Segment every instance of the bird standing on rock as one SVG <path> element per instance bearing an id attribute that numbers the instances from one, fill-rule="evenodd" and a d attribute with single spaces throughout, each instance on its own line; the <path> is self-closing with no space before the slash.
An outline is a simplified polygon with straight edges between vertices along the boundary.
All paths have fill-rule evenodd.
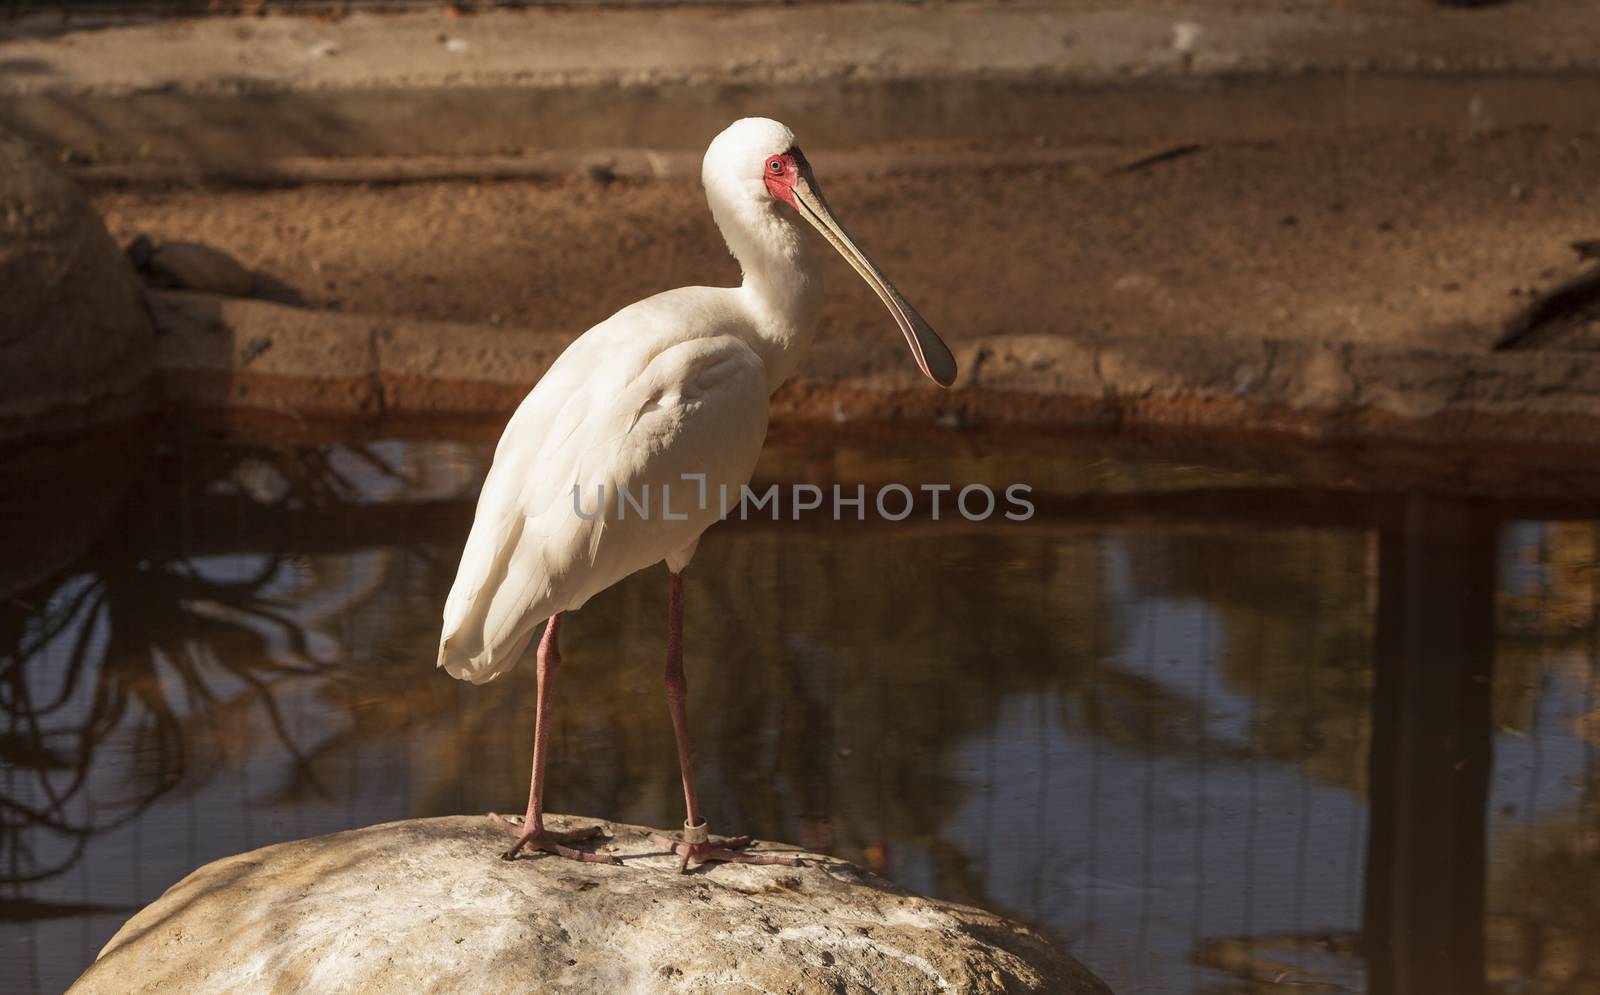
<path id="1" fill-rule="evenodd" d="M 834 219 L 790 130 L 776 121 L 752 117 L 734 123 L 711 141 L 701 174 L 713 217 L 743 272 L 742 284 L 733 288 L 689 287 L 664 292 L 624 308 L 572 342 L 513 414 L 498 444 L 445 610 L 438 664 L 455 677 L 481 685 L 512 668 L 548 618 L 536 655 L 535 739 L 528 807 L 522 822 L 490 816 L 516 838 L 505 858 L 527 847 L 578 860 L 614 862 L 613 858 L 566 845 L 600 835 L 600 826 L 565 832 L 544 829 L 542 807 L 551 689 L 560 664 L 558 638 L 562 617 L 626 576 L 664 560 L 670 573 L 665 691 L 675 733 L 687 811 L 683 839 L 655 838 L 683 857 L 680 869 L 710 860 L 792 864 L 787 858 L 744 852 L 749 838 L 711 838 L 695 796 L 682 655 L 683 575 L 703 532 L 720 517 L 720 504 L 706 496 L 738 492 L 750 480 L 766 435 L 768 398 L 790 375 L 821 314 L 821 279 L 798 219 L 814 226 L 868 283 L 888 307 L 922 372 L 943 387 L 954 382 L 957 367 L 949 350 Z M 646 507 L 624 506 L 623 493 L 646 496 Z"/>

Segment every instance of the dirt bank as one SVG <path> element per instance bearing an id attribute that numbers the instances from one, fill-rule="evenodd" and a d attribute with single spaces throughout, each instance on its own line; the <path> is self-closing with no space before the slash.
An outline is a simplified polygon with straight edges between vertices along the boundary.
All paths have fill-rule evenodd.
<path id="1" fill-rule="evenodd" d="M 1583 326 L 1530 351 L 1493 352 L 1506 320 L 1542 290 L 1593 266 L 1569 246 L 1585 237 L 1595 194 L 1584 178 L 1596 140 L 1541 131 L 1465 140 L 1397 136 L 1293 145 L 1217 145 L 1131 169 L 1131 151 L 1106 147 L 1049 165 L 927 172 L 915 164 L 874 177 L 847 172 L 827 182 L 835 206 L 955 348 L 963 371 L 952 394 L 921 384 L 880 304 L 837 259 L 829 262 L 833 291 L 812 354 L 773 407 L 776 420 L 1063 426 L 1151 425 L 1279 431 L 1324 438 L 1380 438 L 1463 445 L 1538 440 L 1582 444 L 1600 429 L 1600 361 Z M 501 413 L 513 406 L 566 341 L 619 306 L 667 287 L 737 279 L 693 180 L 589 180 L 310 186 L 276 190 L 102 190 L 96 197 L 121 237 L 205 238 L 303 294 L 319 311 L 168 295 L 156 301 L 168 398 L 191 407 L 245 406 L 310 414 Z"/>
<path id="2" fill-rule="evenodd" d="M 1569 242 L 1598 236 L 1600 136 L 1535 131 L 1479 138 L 1334 136 L 1317 143 L 1207 147 L 1145 168 L 1116 172 L 1140 150 L 1102 149 L 1061 165 L 864 177 L 818 174 L 841 217 L 941 333 L 955 342 L 1002 334 L 1054 335 L 1080 340 L 1170 335 L 1346 341 L 1463 350 L 1486 350 L 1533 293 L 1585 269 Z M 484 323 L 573 336 L 628 302 L 672 286 L 734 282 L 737 277 L 694 180 L 583 181 L 447 182 L 386 186 L 330 185 L 271 190 L 107 190 L 93 194 L 116 236 L 203 240 L 290 284 L 321 308 L 410 319 Z M 875 298 L 839 260 L 829 261 L 830 304 L 804 373 L 816 376 L 901 369 L 903 349 Z"/>

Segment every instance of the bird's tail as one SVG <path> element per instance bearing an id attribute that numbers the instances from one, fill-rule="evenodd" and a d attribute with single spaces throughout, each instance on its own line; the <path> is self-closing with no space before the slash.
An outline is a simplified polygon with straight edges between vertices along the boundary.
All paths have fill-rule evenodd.
<path id="1" fill-rule="evenodd" d="M 481 685 L 515 666 L 537 627 L 537 616 L 526 622 L 528 604 L 523 603 L 528 592 L 507 582 L 509 568 L 521 536 L 522 516 L 513 516 L 511 520 L 498 526 L 475 523 L 467 543 L 458 573 L 445 605 L 437 665 L 455 677 Z"/>
<path id="2" fill-rule="evenodd" d="M 526 650 L 536 631 L 536 626 L 518 636 L 503 647 L 484 647 L 481 640 L 476 641 L 479 648 L 474 652 L 464 648 L 470 641 L 462 638 L 463 632 L 446 630 L 440 642 L 437 666 L 443 668 L 453 677 L 477 684 L 487 683 L 513 667 Z"/>

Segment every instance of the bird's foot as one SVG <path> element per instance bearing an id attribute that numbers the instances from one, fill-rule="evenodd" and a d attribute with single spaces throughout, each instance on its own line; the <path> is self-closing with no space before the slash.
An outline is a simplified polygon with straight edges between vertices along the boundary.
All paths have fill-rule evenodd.
<path id="1" fill-rule="evenodd" d="M 705 822 L 697 826 L 685 826 L 682 840 L 656 833 L 649 835 L 652 842 L 667 848 L 682 857 L 679 866 L 679 873 L 686 873 L 691 867 L 711 862 L 725 862 L 793 866 L 801 866 L 798 858 L 777 855 L 748 853 L 742 849 L 752 844 L 753 838 L 748 836 L 730 837 L 711 837 Z"/>
<path id="2" fill-rule="evenodd" d="M 619 860 L 611 855 L 575 849 L 564 844 L 592 839 L 603 835 L 603 827 L 595 826 L 563 831 L 546 829 L 537 824 L 530 825 L 525 818 L 520 820 L 490 813 L 491 822 L 516 838 L 509 850 L 502 854 L 502 860 L 514 860 L 522 849 L 538 850 L 562 857 L 585 862 L 620 864 Z"/>

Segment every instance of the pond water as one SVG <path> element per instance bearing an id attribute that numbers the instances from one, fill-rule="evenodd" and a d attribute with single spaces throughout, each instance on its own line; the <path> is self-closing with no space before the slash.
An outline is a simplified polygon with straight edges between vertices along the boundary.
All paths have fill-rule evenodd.
<path id="1" fill-rule="evenodd" d="M 1123 993 L 1600 991 L 1600 810 L 1596 491 L 1564 475 L 1509 479 L 1507 471 L 1389 456 L 1095 439 L 1002 440 L 951 434 L 774 439 L 757 478 L 777 482 L 1032 485 L 1038 511 L 1031 520 L 755 521 L 717 526 L 687 574 L 687 662 L 702 800 L 713 827 L 830 850 L 920 892 L 985 907 L 1035 924 Z M 0 567 L 0 895 L 0 992 L 56 992 L 72 982 L 127 915 L 202 862 L 274 842 L 407 817 L 521 809 L 531 740 L 532 667 L 476 688 L 434 670 L 439 615 L 492 446 L 492 428 L 457 432 L 117 435 L 55 443 L 4 456 L 6 564 Z M 547 804 L 550 809 L 670 828 L 682 824 L 681 791 L 661 683 L 666 583 L 656 567 L 593 599 L 564 629 Z"/>

